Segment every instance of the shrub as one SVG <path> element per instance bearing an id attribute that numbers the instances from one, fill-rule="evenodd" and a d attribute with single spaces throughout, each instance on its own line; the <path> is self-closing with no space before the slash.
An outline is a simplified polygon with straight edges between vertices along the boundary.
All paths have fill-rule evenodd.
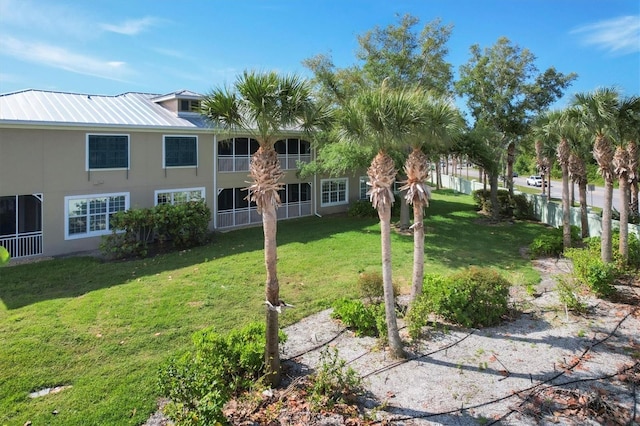
<path id="1" fill-rule="evenodd" d="M 210 329 L 194 333 L 193 340 L 195 348 L 193 352 L 187 352 L 170 360 L 160 371 L 158 382 L 161 394 L 171 400 L 165 407 L 164 412 L 179 424 L 186 425 L 226 423 L 222 411 L 223 406 L 232 396 L 250 388 L 259 380 L 264 373 L 265 327 L 263 323 L 253 323 L 239 330 L 234 330 L 224 337 Z M 286 337 L 281 331 L 280 336 L 281 341 L 285 341 Z"/>
<path id="2" fill-rule="evenodd" d="M 618 271 L 614 264 L 610 263 L 605 263 L 601 260 L 600 253 L 592 249 L 593 244 L 584 249 L 577 249 L 573 248 L 565 251 L 565 256 L 573 261 L 573 274 L 578 281 L 584 284 L 599 297 L 607 297 L 615 293 L 615 288 L 613 285 L 618 275 Z"/>
<path id="3" fill-rule="evenodd" d="M 523 220 L 534 220 L 535 218 L 533 205 L 527 198 L 524 194 L 516 194 L 511 198 L 511 202 L 513 209 L 513 214 L 516 219 Z"/>
<path id="4" fill-rule="evenodd" d="M 311 408 L 316 411 L 323 409 L 330 409 L 337 403 L 351 403 L 356 401 L 358 396 L 363 393 L 362 380 L 351 367 L 346 367 L 346 362 L 342 359 L 338 359 L 338 351 L 336 348 L 326 347 L 322 351 L 320 357 L 320 366 L 314 375 L 313 380 L 313 385 L 310 392 L 310 396 Z"/>
<path id="5" fill-rule="evenodd" d="M 348 216 L 367 218 L 374 218 L 378 217 L 377 211 L 373 207 L 371 203 L 367 200 L 357 200 L 351 204 L 348 211 Z"/>
<path id="6" fill-rule="evenodd" d="M 532 258 L 547 256 L 559 256 L 564 252 L 563 233 L 563 227 L 558 228 L 549 228 L 546 233 L 536 237 L 529 247 L 530 254 Z M 575 226 L 571 226 L 571 238 L 572 244 L 581 240 L 580 229 Z"/>
<path id="7" fill-rule="evenodd" d="M 446 277 L 434 275 L 425 275 L 423 293 L 410 309 L 409 322 L 414 323 L 411 328 L 415 332 L 426 324 L 426 319 L 429 313 L 437 314 L 445 319 L 467 327 L 479 327 L 497 325 L 508 309 L 509 281 L 492 269 L 472 267 Z"/>
<path id="8" fill-rule="evenodd" d="M 331 317 L 341 320 L 347 328 L 352 329 L 356 336 L 364 336 L 377 337 L 381 335 L 378 326 L 377 315 L 379 315 L 379 309 L 374 305 L 366 305 L 360 300 L 354 300 L 343 298 L 336 301 L 333 306 L 334 310 Z M 384 320 L 384 309 L 381 316 Z"/>
<path id="9" fill-rule="evenodd" d="M 360 295 L 371 303 L 381 300 L 384 296 L 384 291 L 383 278 L 380 272 L 364 272 L 359 275 L 357 282 L 357 287 Z M 393 282 L 393 290 L 394 298 L 399 294 L 399 290 L 397 284 Z"/>
<path id="10" fill-rule="evenodd" d="M 176 205 L 166 204 L 161 204 L 152 208 L 132 209 L 114 214 L 111 220 L 112 234 L 103 237 L 100 248 L 104 255 L 109 258 L 124 258 L 134 256 L 146 256 L 151 243 L 155 240 L 162 246 L 170 242 L 173 248 L 185 248 L 200 245 L 206 242 L 208 238 L 208 225 L 211 218 L 211 213 L 204 201 L 200 200 Z"/>
<path id="11" fill-rule="evenodd" d="M 524 194 L 516 194 L 510 198 L 508 190 L 498 190 L 499 215 L 503 218 L 509 218 L 514 217 L 517 219 L 534 219 L 533 205 L 528 200 Z M 492 213 L 493 209 L 490 197 L 490 190 L 475 190 L 472 194 L 477 209 L 488 213 Z"/>
<path id="12" fill-rule="evenodd" d="M 557 286 L 560 302 L 564 304 L 568 310 L 578 313 L 585 313 L 587 310 L 587 306 L 580 298 L 579 293 L 581 289 L 574 279 L 564 275 L 557 277 Z"/>

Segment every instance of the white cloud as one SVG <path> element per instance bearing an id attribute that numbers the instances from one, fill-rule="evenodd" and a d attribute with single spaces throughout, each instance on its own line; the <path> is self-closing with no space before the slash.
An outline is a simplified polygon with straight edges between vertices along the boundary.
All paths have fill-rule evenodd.
<path id="1" fill-rule="evenodd" d="M 584 36 L 583 41 L 585 44 L 594 45 L 615 54 L 626 54 L 640 52 L 640 16 L 622 16 L 617 18 L 601 21 L 583 26 L 575 29 L 570 32 L 573 34 L 580 34 Z"/>
<path id="2" fill-rule="evenodd" d="M 44 43 L 23 41 L 12 37 L 5 36 L 0 38 L 0 53 L 22 60 L 50 67 L 62 69 L 79 74 L 89 75 L 105 79 L 120 81 L 126 81 L 125 79 L 133 74 L 125 62 L 117 61 L 108 61 L 98 58 L 73 52 L 65 48 Z"/>
<path id="3" fill-rule="evenodd" d="M 119 24 L 110 24 L 104 23 L 100 25 L 104 30 L 124 35 L 136 35 L 142 32 L 148 28 L 155 25 L 160 21 L 156 18 L 150 17 L 146 17 L 144 18 L 127 20 Z"/>

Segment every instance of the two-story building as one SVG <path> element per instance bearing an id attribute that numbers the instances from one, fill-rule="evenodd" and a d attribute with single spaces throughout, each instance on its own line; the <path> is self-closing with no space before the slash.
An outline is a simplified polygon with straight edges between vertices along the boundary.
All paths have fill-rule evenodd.
<path id="1" fill-rule="evenodd" d="M 30 90 L 0 95 L 0 244 L 8 249 L 12 257 L 53 256 L 97 249 L 102 236 L 110 233 L 110 217 L 116 212 L 132 208 L 149 207 L 162 203 L 176 203 L 203 198 L 212 212 L 211 230 L 229 230 L 234 228 L 262 224 L 256 208 L 245 199 L 250 158 L 259 146 L 255 140 L 240 134 L 230 137 L 210 125 L 196 110 L 202 95 L 188 91 L 179 91 L 165 95 L 134 93 L 106 96 Z M 278 210 L 279 219 L 344 212 L 352 201 L 365 196 L 366 181 L 360 176 L 297 178 L 297 162 L 308 162 L 314 157 L 311 143 L 298 132 L 292 131 L 284 134 L 275 145 L 284 174 L 281 196 L 282 205 Z"/>

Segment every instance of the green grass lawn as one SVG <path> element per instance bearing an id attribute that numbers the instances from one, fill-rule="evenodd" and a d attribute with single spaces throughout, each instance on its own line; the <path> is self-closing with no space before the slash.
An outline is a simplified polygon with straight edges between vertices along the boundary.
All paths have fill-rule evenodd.
<path id="1" fill-rule="evenodd" d="M 264 268 L 262 228 L 251 228 L 216 235 L 215 243 L 187 251 L 140 260 L 105 263 L 89 257 L 68 258 L 0 268 L 0 425 L 23 425 L 29 420 L 35 425 L 119 425 L 143 423 L 156 408 L 158 392 L 156 383 L 158 368 L 172 355 L 191 347 L 191 334 L 210 325 L 221 333 L 264 317 Z M 278 271 L 282 298 L 297 306 L 280 317 L 284 326 L 329 306 L 337 298 L 356 295 L 355 286 L 359 272 L 380 270 L 380 236 L 377 220 L 342 217 L 308 218 L 280 222 L 278 232 Z M 491 225 L 478 224 L 471 197 L 444 191 L 435 193 L 425 218 L 425 272 L 445 273 L 472 265 L 496 267 L 519 286 L 539 280 L 529 261 L 519 255 L 518 251 L 546 228 L 534 223 Z M 413 237 L 394 234 L 392 238 L 394 280 L 408 292 L 412 271 Z M 30 392 L 59 385 L 73 386 L 61 392 L 33 399 L 28 396 Z"/>

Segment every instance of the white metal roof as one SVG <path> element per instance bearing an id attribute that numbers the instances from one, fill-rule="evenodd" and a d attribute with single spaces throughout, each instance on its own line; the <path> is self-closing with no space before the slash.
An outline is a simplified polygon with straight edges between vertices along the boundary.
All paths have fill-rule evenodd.
<path id="1" fill-rule="evenodd" d="M 167 95 L 136 93 L 126 93 L 115 96 L 92 95 L 33 90 L 27 90 L 0 95 L 0 123 L 44 125 L 66 125 L 125 126 L 159 128 L 165 128 L 169 127 L 189 129 L 207 128 L 206 122 L 198 114 L 177 115 L 158 104 L 153 100 Z M 189 97 L 198 95 L 192 92 L 184 91 Z M 180 92 L 176 92 L 178 98 Z"/>

